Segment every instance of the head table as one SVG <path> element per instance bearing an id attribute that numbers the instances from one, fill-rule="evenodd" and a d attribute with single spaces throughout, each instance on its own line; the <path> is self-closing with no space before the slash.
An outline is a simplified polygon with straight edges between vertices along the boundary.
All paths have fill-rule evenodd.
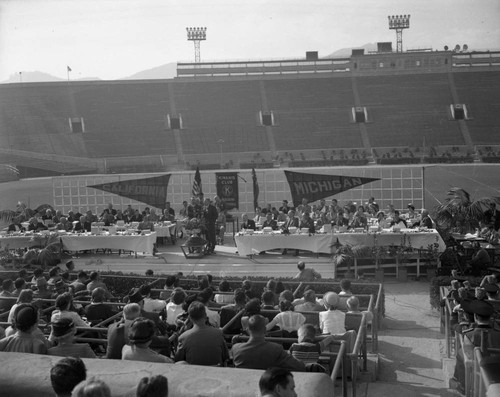
<path id="1" fill-rule="evenodd" d="M 153 254 L 154 245 L 157 238 L 156 232 L 147 231 L 139 234 L 137 232 L 133 233 L 128 232 L 122 233 L 112 234 L 104 232 L 98 234 L 86 233 L 67 233 L 63 234 L 51 232 L 50 236 L 56 236 L 61 240 L 63 250 L 76 252 L 80 251 L 102 249 L 120 250 L 138 252 L 143 252 L 149 254 Z M 44 235 L 39 233 L 34 234 L 4 235 L 0 237 L 0 247 L 10 249 L 28 248 L 38 245 L 34 237 Z"/>
<path id="2" fill-rule="evenodd" d="M 251 234 L 240 233 L 235 236 L 235 240 L 239 255 L 243 257 L 257 254 L 263 251 L 275 249 L 296 249 L 310 251 L 314 253 L 323 253 L 330 254 L 332 250 L 331 246 L 337 243 L 344 245 L 387 246 L 392 245 L 410 247 L 416 249 L 427 249 L 430 245 L 438 243 L 438 252 L 443 252 L 446 246 L 443 240 L 439 234 L 435 229 L 431 229 L 424 231 L 409 229 L 408 231 L 392 232 L 368 232 L 323 233 L 312 234 L 304 233 L 282 234 L 281 231 L 275 231 L 268 233 L 258 231 Z"/>

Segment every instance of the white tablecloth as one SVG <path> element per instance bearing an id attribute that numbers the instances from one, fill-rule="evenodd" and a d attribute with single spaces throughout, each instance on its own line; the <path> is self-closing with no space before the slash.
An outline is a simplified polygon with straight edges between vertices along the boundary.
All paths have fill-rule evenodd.
<path id="1" fill-rule="evenodd" d="M 0 249 L 4 249 L 6 248 L 11 249 L 15 249 L 29 247 L 35 245 L 35 240 L 34 242 L 32 236 L 13 236 L 5 237 L 1 236 L 0 239 Z"/>
<path id="2" fill-rule="evenodd" d="M 430 244 L 437 243 L 439 247 L 437 251 L 442 252 L 447 248 L 444 242 L 436 230 L 425 232 L 393 233 L 334 233 L 309 235 L 305 234 L 293 234 L 289 235 L 277 234 L 265 234 L 256 232 L 252 235 L 236 235 L 235 240 L 239 255 L 244 256 L 255 254 L 264 251 L 279 248 L 307 250 L 316 253 L 331 253 L 331 245 L 339 241 L 340 244 L 375 246 L 402 245 L 419 249 L 427 249 Z"/>
<path id="3" fill-rule="evenodd" d="M 70 251 L 78 251 L 98 249 L 105 249 L 124 250 L 136 252 L 144 252 L 149 254 L 153 254 L 153 247 L 157 236 L 155 232 L 145 235 L 95 235 L 71 235 L 61 236 L 61 239 L 64 249 Z"/>
<path id="4" fill-rule="evenodd" d="M 167 226 L 161 225 L 163 226 L 158 225 L 154 225 L 154 230 L 156 233 L 158 238 L 159 237 L 171 237 L 173 234 L 175 237 L 176 224 L 174 223 L 172 224 Z"/>

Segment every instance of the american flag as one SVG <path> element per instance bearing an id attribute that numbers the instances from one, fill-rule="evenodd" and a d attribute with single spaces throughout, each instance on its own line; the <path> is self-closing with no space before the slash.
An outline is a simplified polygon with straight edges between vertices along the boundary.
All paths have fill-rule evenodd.
<path id="1" fill-rule="evenodd" d="M 201 199 L 203 198 L 202 186 L 201 182 L 201 178 L 200 174 L 199 167 L 196 168 L 192 190 L 192 196 L 197 197 Z"/>

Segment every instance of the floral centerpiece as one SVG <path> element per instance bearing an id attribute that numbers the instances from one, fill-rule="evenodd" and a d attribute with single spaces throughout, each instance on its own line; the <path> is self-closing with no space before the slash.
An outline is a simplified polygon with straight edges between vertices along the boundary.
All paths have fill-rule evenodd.
<path id="1" fill-rule="evenodd" d="M 206 244 L 207 242 L 200 236 L 203 231 L 204 233 L 205 227 L 204 222 L 200 219 L 195 217 L 190 219 L 186 224 L 185 229 L 190 236 L 186 241 L 185 246 L 201 246 Z"/>
<path id="2" fill-rule="evenodd" d="M 185 224 L 185 229 L 188 234 L 192 236 L 199 236 L 204 230 L 205 226 L 203 220 L 202 220 L 198 218 L 192 218 Z"/>

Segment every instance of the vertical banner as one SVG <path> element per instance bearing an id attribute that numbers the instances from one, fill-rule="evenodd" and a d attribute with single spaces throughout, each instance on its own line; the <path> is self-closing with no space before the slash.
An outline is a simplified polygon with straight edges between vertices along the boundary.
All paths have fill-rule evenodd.
<path id="1" fill-rule="evenodd" d="M 258 200 L 259 194 L 260 192 L 256 174 L 255 168 L 252 168 L 252 172 L 253 192 L 253 209 L 255 210 L 258 206 Z"/>
<path id="2" fill-rule="evenodd" d="M 225 172 L 223 173 L 216 173 L 216 185 L 217 195 L 225 202 L 227 211 L 235 208 L 239 208 L 238 176 L 238 172 Z"/>

